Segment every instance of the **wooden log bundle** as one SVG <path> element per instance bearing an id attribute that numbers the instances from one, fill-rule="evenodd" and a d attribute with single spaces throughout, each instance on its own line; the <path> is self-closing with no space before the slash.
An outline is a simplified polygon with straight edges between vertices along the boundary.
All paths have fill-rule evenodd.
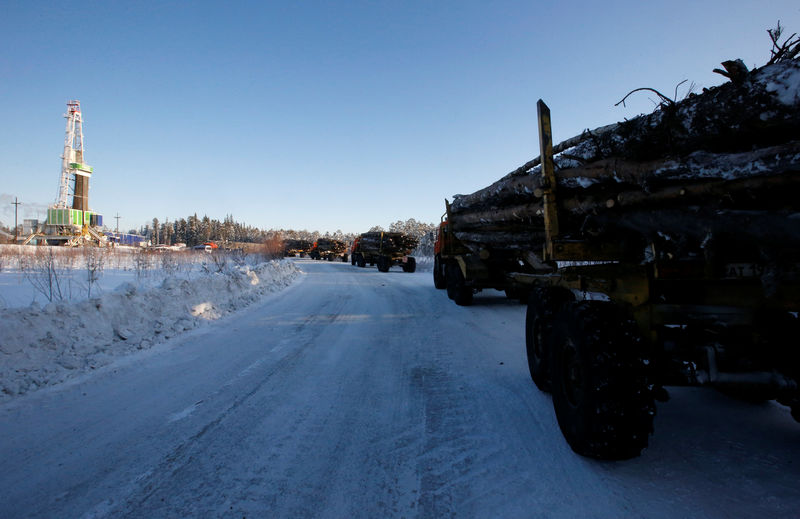
<path id="1" fill-rule="evenodd" d="M 403 233 L 395 232 L 368 232 L 360 235 L 358 247 L 360 251 L 373 254 L 386 253 L 390 254 L 397 253 L 408 254 L 418 245 L 418 239 L 412 236 Z"/>
<path id="2" fill-rule="evenodd" d="M 800 222 L 791 215 L 800 214 L 800 62 L 794 60 L 756 69 L 738 83 L 728 83 L 676 103 L 663 103 L 656 112 L 580 135 L 554 147 L 557 179 L 556 193 L 562 237 L 579 239 L 598 235 L 613 236 L 615 232 L 636 232 L 649 239 L 656 235 L 690 235 L 698 239 L 729 227 L 732 222 L 752 238 L 786 240 L 800 247 Z M 450 221 L 456 236 L 477 253 L 483 248 L 540 251 L 544 240 L 542 197 L 544 190 L 538 157 L 485 188 L 468 195 L 456 195 L 450 207 Z"/>
<path id="3" fill-rule="evenodd" d="M 313 244 L 309 240 L 291 239 L 284 239 L 284 248 L 287 252 L 290 251 L 307 251 L 311 248 Z"/>
<path id="4" fill-rule="evenodd" d="M 321 252 L 327 252 L 329 251 L 335 254 L 340 254 L 345 252 L 347 248 L 346 244 L 343 241 L 325 238 L 321 238 L 317 240 L 316 245 L 317 250 Z"/>

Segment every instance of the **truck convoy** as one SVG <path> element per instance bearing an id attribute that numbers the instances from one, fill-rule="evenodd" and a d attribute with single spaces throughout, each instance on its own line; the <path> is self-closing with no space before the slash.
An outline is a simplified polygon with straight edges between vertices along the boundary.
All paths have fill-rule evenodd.
<path id="1" fill-rule="evenodd" d="M 800 421 L 800 101 L 800 63 L 796 59 L 777 63 L 734 77 L 733 81 L 678 102 L 665 98 L 654 113 L 588 132 L 553 146 L 549 108 L 540 100 L 538 104 L 540 155 L 488 187 L 446 203 L 435 249 L 433 281 L 459 305 L 471 304 L 474 292 L 493 287 L 527 300 L 525 339 L 530 377 L 540 390 L 550 392 L 560 429 L 571 448 L 579 454 L 602 459 L 627 459 L 641 454 L 652 431 L 656 400 L 669 398 L 664 386 L 707 385 L 748 400 L 778 399 Z"/>
<path id="2" fill-rule="evenodd" d="M 409 255 L 418 243 L 418 239 L 406 234 L 398 232 L 364 232 L 354 240 L 351 250 L 351 263 L 360 267 L 365 267 L 367 263 L 371 265 L 377 265 L 379 272 L 388 272 L 392 266 L 400 265 L 404 272 L 416 272 L 416 259 Z"/>
<path id="3" fill-rule="evenodd" d="M 347 251 L 347 246 L 345 242 L 338 240 L 324 238 L 320 238 L 314 242 L 308 253 L 309 257 L 316 260 L 325 260 L 332 261 L 336 258 L 341 258 L 342 262 L 346 262 L 348 258 Z"/>

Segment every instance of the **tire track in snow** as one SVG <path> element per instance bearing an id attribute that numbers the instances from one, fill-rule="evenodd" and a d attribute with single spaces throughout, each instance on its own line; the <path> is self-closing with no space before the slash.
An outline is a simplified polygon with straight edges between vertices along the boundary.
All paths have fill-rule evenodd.
<path id="1" fill-rule="evenodd" d="M 251 389 L 237 397 L 212 420 L 208 422 L 164 456 L 161 462 L 149 472 L 148 477 L 140 482 L 140 487 L 126 499 L 122 510 L 114 514 L 120 517 L 140 516 L 142 510 L 157 510 L 161 508 L 160 502 L 155 502 L 155 509 L 149 504 L 154 502 L 158 493 L 169 487 L 185 473 L 192 473 L 188 468 L 194 461 L 192 453 L 199 450 L 206 437 L 211 436 L 224 424 L 226 420 L 268 385 L 276 374 L 292 371 L 291 367 L 298 363 L 308 352 L 309 347 L 313 346 L 316 338 L 324 329 L 316 325 L 321 322 L 331 322 L 336 314 L 322 312 L 333 304 L 333 301 L 324 301 L 320 309 L 320 313 L 309 315 L 294 327 L 293 337 L 298 338 L 293 343 L 299 346 L 295 349 L 289 351 L 259 374 L 261 378 Z M 257 368 L 266 363 L 267 359 L 262 358 L 249 366 L 233 379 L 214 391 L 208 399 L 229 393 L 231 386 L 239 379 L 257 373 Z M 187 416 L 198 407 L 192 407 Z"/>

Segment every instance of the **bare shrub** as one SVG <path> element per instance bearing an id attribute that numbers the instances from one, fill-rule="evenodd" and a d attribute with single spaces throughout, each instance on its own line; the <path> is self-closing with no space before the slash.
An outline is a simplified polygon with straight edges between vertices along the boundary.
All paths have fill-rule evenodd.
<path id="1" fill-rule="evenodd" d="M 204 262 L 204 268 L 206 272 L 223 273 L 228 269 L 228 254 L 224 251 L 214 251 L 209 255 L 211 262 Z"/>
<path id="2" fill-rule="evenodd" d="M 178 266 L 178 270 L 182 272 L 191 272 L 193 268 L 196 263 L 196 255 L 191 250 L 186 249 L 174 252 L 174 256 L 176 260 Z"/>
<path id="3" fill-rule="evenodd" d="M 180 266 L 177 258 L 174 252 L 170 251 L 165 251 L 160 253 L 160 257 L 161 269 L 167 274 L 171 276 L 175 274 L 179 269 Z"/>
<path id="4" fill-rule="evenodd" d="M 58 259 L 58 263 L 61 268 L 67 270 L 71 270 L 76 268 L 76 266 L 80 265 L 82 260 L 82 252 L 80 249 L 73 247 L 55 247 L 58 249 L 56 252 Z M 50 250 L 54 250 L 52 246 Z"/>
<path id="5" fill-rule="evenodd" d="M 96 247 L 88 246 L 83 248 L 83 261 L 87 275 L 86 279 L 87 283 L 87 297 L 91 297 L 93 285 L 97 282 L 102 275 L 105 261 L 104 252 Z"/>
<path id="6" fill-rule="evenodd" d="M 231 260 L 235 265 L 239 266 L 243 266 L 247 263 L 247 259 L 248 255 L 242 247 L 238 249 L 234 249 L 229 252 L 229 256 Z"/>
<path id="7" fill-rule="evenodd" d="M 21 252 L 25 247 L 17 245 L 0 245 L 0 272 L 7 268 L 12 268 L 16 261 L 17 262 Z"/>
<path id="8" fill-rule="evenodd" d="M 31 261 L 28 261 L 28 255 L 21 252 L 18 252 L 16 257 L 17 263 L 17 267 L 20 273 L 24 273 L 26 268 L 30 265 Z"/>
<path id="9" fill-rule="evenodd" d="M 128 255 L 119 248 L 112 248 L 110 254 L 113 261 L 116 269 L 122 270 L 128 266 Z"/>
<path id="10" fill-rule="evenodd" d="M 26 279 L 31 283 L 35 290 L 43 295 L 49 301 L 65 299 L 66 293 L 66 288 L 64 284 L 66 276 L 63 267 L 59 265 L 53 247 L 42 247 L 36 249 L 36 253 L 29 257 L 30 262 L 24 270 Z"/>
<path id="11" fill-rule="evenodd" d="M 261 258 L 262 261 L 268 261 L 274 259 L 282 258 L 284 255 L 284 239 L 280 236 L 275 235 L 263 241 L 258 248 L 257 253 Z"/>
<path id="12" fill-rule="evenodd" d="M 141 280 L 147 273 L 147 272 L 150 267 L 150 260 L 149 256 L 147 252 L 143 250 L 139 250 L 133 253 L 133 263 L 134 269 L 136 273 L 137 280 Z"/>

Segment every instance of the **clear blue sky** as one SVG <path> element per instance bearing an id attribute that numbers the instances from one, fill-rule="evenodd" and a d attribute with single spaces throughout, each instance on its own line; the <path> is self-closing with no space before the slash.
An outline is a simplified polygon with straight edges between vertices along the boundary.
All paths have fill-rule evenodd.
<path id="1" fill-rule="evenodd" d="M 174 220 L 195 213 L 222 220 L 229 213 L 237 221 L 259 227 L 355 232 L 401 220 L 439 221 L 447 197 L 480 189 L 538 154 L 535 102 L 541 97 L 551 107 L 555 142 L 653 109 L 652 94 L 635 94 L 625 108 L 613 106 L 634 87 L 651 87 L 671 96 L 679 82 L 687 79 L 699 88 L 721 84 L 725 78 L 711 72 L 723 60 L 741 58 L 750 68 L 767 62 L 771 45 L 766 32 L 780 20 L 789 33 L 800 32 L 800 4 L 795 0 L 541 2 L 531 1 L 443 1 L 49 2 L 5 0 L 0 18 L 4 46 L 0 56 L 0 90 L 4 107 L 0 135 L 0 222 L 13 226 L 13 196 L 21 199 L 20 218 L 41 217 L 57 196 L 67 100 L 79 99 L 83 110 L 86 162 L 94 167 L 89 203 L 113 227 L 118 212 L 122 229 L 137 228 L 154 218 Z"/>

